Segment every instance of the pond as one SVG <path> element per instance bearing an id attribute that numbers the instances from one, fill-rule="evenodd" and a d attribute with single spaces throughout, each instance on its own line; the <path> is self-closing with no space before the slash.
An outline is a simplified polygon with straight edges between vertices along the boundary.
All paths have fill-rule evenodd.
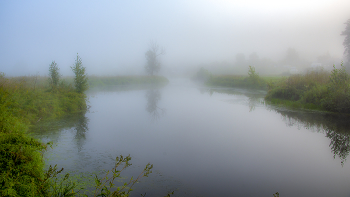
<path id="1" fill-rule="evenodd" d="M 211 88 L 199 86 L 186 79 L 171 79 L 169 84 L 163 88 L 151 87 L 136 88 L 114 87 L 88 92 L 90 109 L 84 114 L 77 114 L 55 122 L 39 124 L 35 130 L 35 136 L 46 142 L 52 140 L 55 146 L 44 154 L 50 164 L 57 164 L 68 172 L 92 173 L 110 169 L 114 166 L 115 156 L 131 154 L 133 165 L 122 174 L 126 179 L 139 174 L 148 162 L 154 165 L 153 173 L 136 184 L 131 196 L 139 196 L 144 193 L 148 196 L 163 196 L 171 191 L 175 191 L 174 196 L 271 196 L 278 191 L 281 197 L 304 196 L 350 196 L 350 165 L 346 161 L 350 148 L 349 141 L 350 129 L 349 116 L 299 110 L 290 110 L 266 104 L 263 99 L 266 92 L 231 88 Z"/>

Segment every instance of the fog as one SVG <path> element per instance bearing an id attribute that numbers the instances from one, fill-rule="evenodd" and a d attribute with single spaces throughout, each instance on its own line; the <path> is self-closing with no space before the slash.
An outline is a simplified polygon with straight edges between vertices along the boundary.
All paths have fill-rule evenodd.
<path id="1" fill-rule="evenodd" d="M 160 57 L 162 65 L 162 74 L 191 72 L 200 66 L 211 67 L 215 74 L 215 67 L 233 67 L 238 64 L 238 60 L 246 60 L 246 64 L 254 64 L 254 59 L 261 65 L 271 68 L 290 66 L 309 66 L 314 62 L 321 62 L 326 65 L 340 62 L 343 58 L 343 44 L 344 36 L 339 35 L 345 28 L 344 24 L 350 17 L 349 11 L 350 1 L 344 0 L 304 1 L 300 0 L 276 1 L 272 0 L 264 1 L 190 0 L 168 1 L 157 1 L 34 1 L 26 2 L 0 1 L 0 71 L 8 75 L 48 75 L 48 67 L 52 61 L 56 61 L 63 75 L 73 75 L 70 69 L 78 52 L 89 75 L 107 75 L 146 74 L 144 70 L 145 61 L 145 53 L 148 49 L 151 40 L 155 41 L 166 50 L 166 54 Z M 289 61 L 288 58 L 294 51 L 298 58 Z M 232 69 L 233 73 L 243 71 Z M 260 73 L 265 69 L 257 69 Z"/>

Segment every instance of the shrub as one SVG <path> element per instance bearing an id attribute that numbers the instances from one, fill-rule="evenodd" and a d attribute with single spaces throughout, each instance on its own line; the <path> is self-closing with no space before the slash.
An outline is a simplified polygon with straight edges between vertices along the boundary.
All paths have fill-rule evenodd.
<path id="1" fill-rule="evenodd" d="M 56 63 L 54 62 L 56 61 L 53 61 L 50 66 L 49 69 L 49 83 L 52 89 L 56 89 L 58 87 L 59 83 L 60 75 L 58 71 L 59 71 L 59 69 Z"/>
<path id="2" fill-rule="evenodd" d="M 349 85 L 350 79 L 349 75 L 347 74 L 343 65 L 344 64 L 342 64 L 340 69 L 336 69 L 335 66 L 331 74 L 329 82 L 327 86 L 327 95 L 322 100 L 322 104 L 325 109 L 331 111 L 339 112 L 350 113 L 350 89 Z"/>
<path id="3" fill-rule="evenodd" d="M 87 76 L 86 72 L 85 71 L 85 67 L 83 67 L 81 59 L 77 53 L 77 58 L 75 63 L 73 67 L 71 67 L 71 68 L 75 75 L 74 80 L 75 87 L 77 92 L 80 93 L 82 93 L 88 89 Z"/>

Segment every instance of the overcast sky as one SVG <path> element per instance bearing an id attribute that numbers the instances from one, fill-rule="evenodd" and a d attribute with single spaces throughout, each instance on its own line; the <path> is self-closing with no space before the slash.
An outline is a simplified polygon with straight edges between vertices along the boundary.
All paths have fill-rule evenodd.
<path id="1" fill-rule="evenodd" d="M 277 60 L 283 56 L 289 47 L 295 48 L 300 55 L 311 60 L 328 52 L 333 56 L 342 58 L 344 48 L 342 44 L 344 37 L 340 35 L 345 28 L 344 24 L 350 17 L 350 0 L 267 0 L 248 0 L 240 1 L 218 0 L 131 1 L 86 1 L 63 1 L 5 1 L 0 1 L 0 71 L 8 75 L 27 75 L 34 74 L 47 75 L 50 63 L 55 60 L 63 74 L 72 74 L 69 67 L 73 65 L 78 52 L 82 60 L 83 64 L 87 69 L 88 74 L 107 74 L 111 75 L 129 73 L 133 71 L 142 71 L 145 64 L 145 53 L 149 46 L 150 40 L 156 40 L 158 44 L 166 49 L 166 54 L 162 58 L 162 65 L 172 68 L 215 61 L 223 61 L 234 62 L 236 53 L 243 53 L 247 56 L 255 51 L 260 57 L 267 57 Z"/>

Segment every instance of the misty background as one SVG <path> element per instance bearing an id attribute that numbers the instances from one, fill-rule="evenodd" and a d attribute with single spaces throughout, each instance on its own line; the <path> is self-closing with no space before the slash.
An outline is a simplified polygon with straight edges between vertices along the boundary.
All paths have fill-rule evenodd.
<path id="1" fill-rule="evenodd" d="M 320 63 L 325 67 L 338 64 L 343 60 L 343 44 L 344 36 L 339 35 L 345 28 L 345 22 L 349 17 L 350 0 L 309 0 L 264 1 L 252 0 L 245 1 L 213 0 L 187 0 L 167 1 L 152 1 L 35 1 L 0 1 L 0 71 L 10 76 L 21 75 L 47 75 L 49 65 L 55 60 L 63 75 L 73 75 L 71 68 L 78 52 L 89 75 L 138 75 L 145 74 L 144 66 L 146 63 L 145 54 L 152 39 L 166 49 L 166 54 L 160 57 L 162 65 L 161 74 L 172 74 L 185 75 L 193 72 L 200 67 L 207 67 L 215 74 L 244 74 L 248 64 L 256 67 L 260 74 L 280 74 L 286 70 L 299 69 Z"/>

